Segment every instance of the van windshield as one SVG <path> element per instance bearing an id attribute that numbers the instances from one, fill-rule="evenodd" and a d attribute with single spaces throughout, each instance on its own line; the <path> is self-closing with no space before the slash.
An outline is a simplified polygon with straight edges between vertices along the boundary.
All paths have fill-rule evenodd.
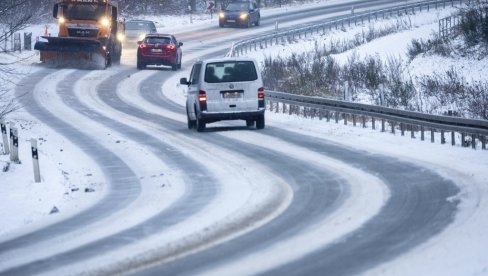
<path id="1" fill-rule="evenodd" d="M 257 71 L 252 61 L 228 61 L 230 62 L 225 62 L 207 63 L 205 70 L 205 82 L 210 83 L 237 82 L 254 81 L 258 79 Z"/>

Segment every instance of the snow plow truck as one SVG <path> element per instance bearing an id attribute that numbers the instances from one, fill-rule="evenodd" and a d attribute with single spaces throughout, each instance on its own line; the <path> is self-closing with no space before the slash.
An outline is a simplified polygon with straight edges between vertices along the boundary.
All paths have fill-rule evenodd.
<path id="1" fill-rule="evenodd" d="M 45 41 L 37 41 L 33 49 L 39 50 L 41 62 L 54 66 L 72 66 L 104 69 L 107 67 L 120 62 L 122 50 L 122 41 L 124 37 L 124 23 L 118 20 L 119 14 L 119 8 L 117 2 L 109 0 L 63 0 L 56 3 L 53 8 L 53 17 L 57 19 L 59 27 L 59 31 L 58 36 L 47 35 L 42 37 Z"/>

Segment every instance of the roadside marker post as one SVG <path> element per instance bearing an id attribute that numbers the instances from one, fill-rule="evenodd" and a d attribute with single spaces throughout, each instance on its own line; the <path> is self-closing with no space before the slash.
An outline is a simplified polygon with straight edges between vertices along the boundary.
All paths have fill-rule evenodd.
<path id="1" fill-rule="evenodd" d="M 41 181 L 40 171 L 39 164 L 39 160 L 38 153 L 37 140 L 35 139 L 31 139 L 31 147 L 33 163 L 34 175 L 34 179 L 36 183 L 42 182 Z"/>
<path id="2" fill-rule="evenodd" d="M 4 119 L 0 120 L 0 127 L 3 139 L 3 150 L 5 155 L 9 154 L 10 153 L 9 146 L 9 140 L 7 134 L 7 130 L 6 125 Z"/>
<path id="3" fill-rule="evenodd" d="M 12 162 L 19 163 L 18 143 L 18 131 L 16 127 L 11 127 L 10 130 L 11 142 L 10 140 L 11 146 L 11 152 L 10 159 Z"/>

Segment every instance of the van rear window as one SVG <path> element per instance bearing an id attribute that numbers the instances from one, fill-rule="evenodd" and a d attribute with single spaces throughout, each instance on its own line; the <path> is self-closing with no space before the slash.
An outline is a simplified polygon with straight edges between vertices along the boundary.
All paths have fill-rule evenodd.
<path id="1" fill-rule="evenodd" d="M 237 82 L 254 81 L 258 79 L 258 76 L 253 61 L 228 61 L 230 62 L 225 62 L 207 63 L 205 70 L 205 76 L 204 78 L 205 82 L 210 83 Z"/>

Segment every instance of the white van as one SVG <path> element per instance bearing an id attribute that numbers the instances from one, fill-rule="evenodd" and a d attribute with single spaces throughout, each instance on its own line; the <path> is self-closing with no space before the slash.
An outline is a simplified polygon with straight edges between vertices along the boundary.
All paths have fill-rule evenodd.
<path id="1" fill-rule="evenodd" d="M 220 59 L 213 59 L 196 62 L 193 66 L 189 80 L 183 78 L 179 81 L 183 85 L 188 85 L 188 89 L 186 106 L 188 125 L 189 129 L 196 128 L 199 132 L 203 131 L 208 123 L 224 120 L 245 120 L 248 127 L 253 127 L 255 124 L 257 129 L 263 129 L 265 126 L 265 112 L 264 91 L 262 79 L 255 60 L 247 58 L 224 58 Z"/>

